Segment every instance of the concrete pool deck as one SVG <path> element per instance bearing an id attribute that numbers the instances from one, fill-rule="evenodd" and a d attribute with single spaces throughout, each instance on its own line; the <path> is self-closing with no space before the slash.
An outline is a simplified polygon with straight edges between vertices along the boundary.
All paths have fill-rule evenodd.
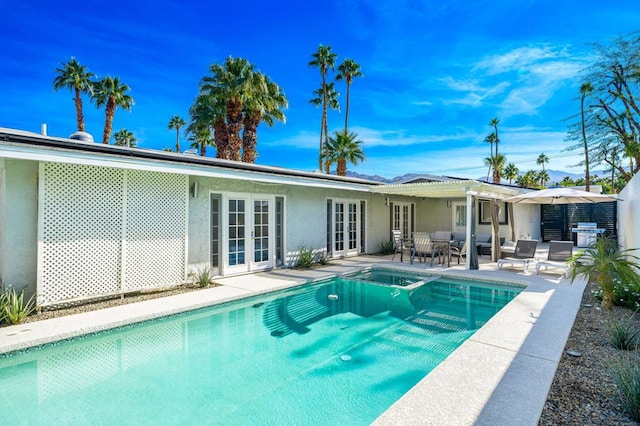
<path id="1" fill-rule="evenodd" d="M 458 265 L 448 268 L 421 263 L 410 264 L 390 261 L 390 257 L 362 256 L 330 262 L 330 266 L 313 270 L 285 269 L 219 279 L 217 287 L 94 311 L 19 325 L 0 328 L 0 354 L 150 319 L 290 287 L 312 280 L 317 280 L 353 271 L 372 265 L 440 273 L 448 275 L 523 284 L 528 287 L 373 423 L 379 425 L 446 424 L 487 424 L 536 425 L 541 412 L 581 301 L 586 282 L 578 279 L 572 284 L 557 273 L 525 274 L 521 268 L 497 270 L 495 263 L 481 263 L 479 270 L 469 271 Z"/>

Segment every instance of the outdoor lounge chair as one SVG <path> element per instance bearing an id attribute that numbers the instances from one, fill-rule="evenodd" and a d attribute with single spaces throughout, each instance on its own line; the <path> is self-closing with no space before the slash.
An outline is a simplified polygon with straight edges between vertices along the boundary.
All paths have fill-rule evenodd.
<path id="1" fill-rule="evenodd" d="M 502 269 L 503 265 L 508 263 L 512 266 L 519 265 L 524 265 L 524 271 L 527 272 L 530 263 L 534 260 L 537 244 L 537 240 L 518 240 L 515 248 L 514 255 L 503 259 L 499 259 L 497 263 L 498 269 Z"/>
<path id="2" fill-rule="evenodd" d="M 569 277 L 570 265 L 568 262 L 572 255 L 573 246 L 573 242 L 569 241 L 550 241 L 548 256 L 546 260 L 540 261 L 536 264 L 536 274 L 540 273 L 540 269 L 543 265 L 545 268 L 556 268 L 564 270 L 565 276 Z"/>

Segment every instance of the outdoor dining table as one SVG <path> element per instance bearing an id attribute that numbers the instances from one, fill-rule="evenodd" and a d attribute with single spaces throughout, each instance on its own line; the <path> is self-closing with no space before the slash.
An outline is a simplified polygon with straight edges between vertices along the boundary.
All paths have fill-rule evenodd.
<path id="1" fill-rule="evenodd" d="M 441 254 L 446 257 L 447 267 L 450 267 L 450 254 L 451 252 L 450 247 L 458 242 L 454 240 L 432 240 L 433 246 L 431 257 L 431 262 L 430 266 L 433 266 L 434 257 L 437 252 L 438 254 L 440 264 L 440 256 Z M 445 265 L 444 264 L 444 259 L 441 264 Z"/>

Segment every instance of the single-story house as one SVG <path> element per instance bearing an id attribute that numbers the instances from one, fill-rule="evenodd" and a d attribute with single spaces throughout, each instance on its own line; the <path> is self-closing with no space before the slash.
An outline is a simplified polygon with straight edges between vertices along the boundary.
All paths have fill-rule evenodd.
<path id="1" fill-rule="evenodd" d="M 406 236 L 414 231 L 448 230 L 464 234 L 469 232 L 466 223 L 477 218 L 476 233 L 492 234 L 492 226 L 485 200 L 505 198 L 517 194 L 520 189 L 470 180 L 450 179 L 386 185 L 372 181 L 153 150 L 113 146 L 10 129 L 0 128 L 0 277 L 5 284 L 36 294 L 38 306 L 178 284 L 186 280 L 189 272 L 202 267 L 211 268 L 215 276 L 227 276 L 295 265 L 302 246 L 335 258 L 377 252 L 380 243 L 390 239 L 391 229 L 401 229 Z M 539 211 L 531 205 L 515 208 L 516 226 L 507 208 L 501 210 L 500 235 L 510 240 L 522 235 L 538 236 Z"/>

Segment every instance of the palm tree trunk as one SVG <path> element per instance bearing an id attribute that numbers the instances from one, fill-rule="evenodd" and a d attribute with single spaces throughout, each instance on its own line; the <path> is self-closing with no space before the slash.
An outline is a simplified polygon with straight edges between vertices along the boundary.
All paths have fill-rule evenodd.
<path id="1" fill-rule="evenodd" d="M 76 110 L 77 125 L 78 131 L 85 131 L 82 100 L 80 91 L 76 86 L 75 91 L 75 97 L 74 99 Z"/>
<path id="2" fill-rule="evenodd" d="M 586 134 L 585 126 L 584 107 L 584 101 L 585 97 L 584 94 L 581 98 L 581 126 L 583 142 L 584 146 L 585 158 L 585 189 L 588 193 L 590 190 L 590 180 L 589 163 L 588 148 Z"/>
<path id="3" fill-rule="evenodd" d="M 206 139 L 203 139 L 200 143 L 200 156 L 206 156 Z"/>
<path id="4" fill-rule="evenodd" d="M 230 98 L 227 103 L 227 124 L 228 142 L 229 160 L 240 161 L 241 157 L 242 141 L 239 135 L 242 125 L 242 100 L 238 98 Z"/>
<path id="5" fill-rule="evenodd" d="M 328 158 L 328 136 L 327 113 L 327 105 L 328 101 L 327 97 L 326 76 L 326 71 L 323 71 L 322 74 L 323 102 L 323 113 L 322 122 L 323 128 L 321 131 L 321 140 L 323 131 L 324 133 L 324 145 L 323 145 L 325 152 L 325 173 L 329 175 L 329 168 L 330 166 L 327 160 Z M 322 152 L 322 146 L 321 148 L 321 154 Z"/>
<path id="6" fill-rule="evenodd" d="M 106 105 L 105 113 L 106 117 L 103 135 L 103 144 L 109 144 L 112 130 L 112 123 L 114 118 L 115 110 L 115 101 L 113 98 L 109 98 Z"/>
<path id="7" fill-rule="evenodd" d="M 337 175 L 340 176 L 346 176 L 347 168 L 345 159 L 338 159 L 337 164 Z"/>
<path id="8" fill-rule="evenodd" d="M 321 120 L 320 133 L 319 154 L 319 172 L 322 172 L 323 168 L 323 140 L 324 120 L 324 115 Z"/>
<path id="9" fill-rule="evenodd" d="M 228 159 L 228 136 L 226 123 L 222 117 L 217 117 L 214 122 L 214 141 L 216 148 L 216 158 L 223 159 Z"/>
<path id="10" fill-rule="evenodd" d="M 180 151 L 179 135 L 179 131 L 180 127 L 176 127 L 176 152 L 179 153 L 180 153 L 181 149 Z"/>
<path id="11" fill-rule="evenodd" d="M 261 119 L 261 115 L 259 111 L 252 111 L 246 115 L 244 120 L 243 143 L 242 161 L 246 163 L 255 163 L 257 156 L 256 148 L 257 140 L 257 128 Z"/>
<path id="12" fill-rule="evenodd" d="M 350 103 L 350 84 L 348 80 L 347 82 L 346 105 L 345 112 L 345 127 L 344 129 L 346 133 L 348 129 L 348 122 Z"/>

